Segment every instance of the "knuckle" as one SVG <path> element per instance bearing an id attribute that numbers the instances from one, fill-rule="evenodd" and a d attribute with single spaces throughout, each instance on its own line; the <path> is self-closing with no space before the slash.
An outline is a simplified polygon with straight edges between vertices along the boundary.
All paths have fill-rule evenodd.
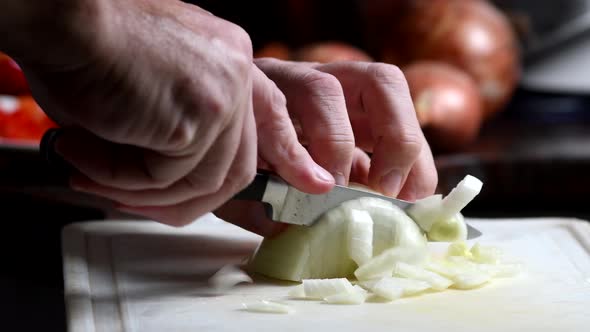
<path id="1" fill-rule="evenodd" d="M 248 33 L 241 27 L 235 24 L 228 22 L 228 32 L 232 38 L 233 44 L 241 53 L 246 54 L 249 58 L 251 61 L 253 57 L 253 48 L 251 39 Z"/>
<path id="2" fill-rule="evenodd" d="M 193 172 L 184 177 L 183 179 L 187 184 L 193 193 L 193 195 L 209 195 L 218 192 L 223 185 L 226 177 L 222 174 L 218 172 L 214 174 L 201 172 Z"/>
<path id="3" fill-rule="evenodd" d="M 174 128 L 167 140 L 170 147 L 175 151 L 183 151 L 191 147 L 195 143 L 198 130 L 196 123 L 190 119 L 183 118 Z"/>
<path id="4" fill-rule="evenodd" d="M 270 98 L 270 102 L 272 109 L 276 110 L 277 111 L 283 110 L 285 109 L 287 105 L 287 101 L 286 97 L 281 91 L 275 84 L 274 82 L 270 82 L 274 85 Z"/>
<path id="5" fill-rule="evenodd" d="M 343 97 L 343 90 L 341 85 L 338 79 L 334 76 L 330 74 L 312 70 L 304 75 L 303 80 L 303 86 L 307 89 L 314 95 L 319 95 L 327 97 Z"/>
<path id="6" fill-rule="evenodd" d="M 420 134 L 415 130 L 399 130 L 397 137 L 394 138 L 394 143 L 399 153 L 408 158 L 415 159 L 419 156 L 423 148 L 423 140 Z"/>
<path id="7" fill-rule="evenodd" d="M 246 167 L 239 167 L 234 170 L 229 174 L 228 179 L 228 190 L 235 193 L 243 189 L 249 185 L 253 181 L 256 174 L 255 165 L 247 165 Z M 248 166 L 253 166 L 249 168 Z"/>
<path id="8" fill-rule="evenodd" d="M 372 63 L 366 68 L 372 80 L 373 84 L 383 85 L 397 87 L 403 87 L 407 86 L 405 76 L 400 68 L 394 65 L 382 63 Z"/>
<path id="9" fill-rule="evenodd" d="M 222 174 L 216 174 L 216 175 L 209 177 L 206 181 L 207 185 L 205 186 L 210 190 L 206 190 L 210 193 L 215 193 L 219 191 L 223 186 L 225 182 L 227 177 Z"/>

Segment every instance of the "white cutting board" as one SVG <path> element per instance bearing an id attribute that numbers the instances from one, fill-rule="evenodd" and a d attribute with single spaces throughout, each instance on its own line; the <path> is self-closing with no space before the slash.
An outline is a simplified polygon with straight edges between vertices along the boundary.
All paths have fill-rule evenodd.
<path id="1" fill-rule="evenodd" d="M 334 305 L 303 301 L 288 301 L 286 295 L 289 284 L 279 284 L 261 280 L 252 285 L 239 286 L 226 295 L 213 295 L 205 282 L 220 267 L 229 263 L 238 263 L 254 251 L 260 240 L 258 236 L 208 216 L 189 226 L 177 229 L 149 222 L 119 221 L 104 221 L 69 225 L 63 233 L 64 272 L 68 322 L 70 332 L 87 331 L 159 331 L 320 331 L 324 332 L 367 331 L 503 331 L 590 331 L 590 224 L 584 221 L 567 219 L 469 220 L 485 234 L 478 242 L 500 246 L 527 265 L 527 273 L 517 278 L 500 280 L 480 289 L 468 291 L 453 290 L 403 299 L 390 303 L 368 303 L 361 305 Z M 296 310 L 291 314 L 264 314 L 241 311 L 241 304 L 262 299 L 285 300 Z"/>

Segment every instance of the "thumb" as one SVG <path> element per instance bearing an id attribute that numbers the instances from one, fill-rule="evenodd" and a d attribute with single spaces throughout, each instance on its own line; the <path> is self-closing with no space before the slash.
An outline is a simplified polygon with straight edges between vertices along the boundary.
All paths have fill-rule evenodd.
<path id="1" fill-rule="evenodd" d="M 254 111 L 258 136 L 258 146 L 260 158 L 269 165 L 284 179 L 299 190 L 309 193 L 316 194 L 325 193 L 333 187 L 335 181 L 332 175 L 313 160 L 308 152 L 299 142 L 287 110 L 285 97 L 275 84 L 259 69 L 255 66 L 253 84 L 253 97 Z"/>

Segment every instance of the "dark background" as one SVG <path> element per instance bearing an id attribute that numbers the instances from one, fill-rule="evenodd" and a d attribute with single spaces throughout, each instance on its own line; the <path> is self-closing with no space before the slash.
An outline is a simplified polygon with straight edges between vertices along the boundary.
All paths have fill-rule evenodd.
<path id="1" fill-rule="evenodd" d="M 440 190 L 445 193 L 467 173 L 480 177 L 484 182 L 484 192 L 464 211 L 467 216 L 482 217 L 552 216 L 590 217 L 590 204 L 586 203 L 590 192 L 590 158 L 589 98 L 584 95 L 529 91 L 520 88 L 506 111 L 485 126 L 478 142 L 466 150 L 451 154 L 436 155 L 440 176 Z M 0 330 L 13 331 L 65 331 L 65 322 L 61 265 L 60 230 L 66 223 L 105 218 L 105 212 L 94 208 L 63 203 L 22 189 L 28 186 L 45 186 L 48 191 L 63 184 L 35 153 L 13 151 L 0 149 L 0 191 L 2 234 L 0 245 L 0 260 L 2 268 L 0 275 Z M 239 24 L 250 33 L 255 49 L 271 41 L 283 41 L 295 47 L 314 40 L 344 40 L 362 48 L 366 46 L 362 31 L 358 28 L 362 20 L 358 1 L 192 1 L 217 15 Z"/>

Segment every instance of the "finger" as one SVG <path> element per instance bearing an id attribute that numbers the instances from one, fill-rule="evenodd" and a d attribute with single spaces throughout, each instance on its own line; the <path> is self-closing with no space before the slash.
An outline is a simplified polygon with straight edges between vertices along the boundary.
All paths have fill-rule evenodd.
<path id="1" fill-rule="evenodd" d="M 437 170 L 436 169 L 432 154 L 428 145 L 425 140 L 423 149 L 418 159 L 414 164 L 410 172 L 409 176 L 398 196 L 401 199 L 410 201 L 414 201 L 431 195 L 435 192 L 438 180 Z"/>
<path id="2" fill-rule="evenodd" d="M 128 206 L 165 206 L 177 204 L 194 198 L 214 193 L 220 190 L 237 155 L 237 150 L 240 143 L 240 137 L 244 126 L 254 127 L 252 115 L 249 115 L 247 123 L 243 119 L 244 115 L 241 115 L 231 123 L 227 130 L 223 132 L 220 138 L 206 154 L 199 165 L 182 179 L 165 188 L 136 190 L 116 188 L 98 183 L 88 177 L 81 175 L 73 175 L 70 180 L 70 185 L 73 189 L 101 196 Z"/>
<path id="3" fill-rule="evenodd" d="M 274 221 L 267 217 L 263 203 L 250 201 L 230 200 L 214 212 L 217 217 L 247 230 L 265 237 L 271 237 L 276 235 L 285 230 L 288 226 L 288 224 Z"/>
<path id="4" fill-rule="evenodd" d="M 266 77 L 257 67 L 254 72 L 254 83 L 253 94 L 254 108 L 258 137 L 259 155 L 263 161 L 267 162 L 282 178 L 300 190 L 308 193 L 319 194 L 329 191 L 335 182 L 333 176 L 315 162 L 304 147 L 299 142 L 296 133 L 288 114 L 285 97 L 275 84 Z"/>
<path id="5" fill-rule="evenodd" d="M 119 209 L 124 212 L 140 215 L 173 226 L 182 226 L 188 224 L 208 212 L 215 210 L 242 189 L 252 182 L 256 171 L 257 152 L 256 141 L 257 140 L 255 122 L 252 110 L 252 104 L 250 103 L 248 113 L 245 118 L 244 125 L 241 135 L 241 139 L 238 152 L 223 185 L 219 191 L 213 194 L 199 197 L 173 205 L 165 206 L 140 206 L 136 207 L 126 206 L 120 206 Z"/>
<path id="6" fill-rule="evenodd" d="M 274 81 L 286 97 L 289 113 L 298 120 L 301 125 L 302 131 L 309 145 L 309 152 L 314 160 L 333 175 L 337 184 L 347 185 L 351 166 L 354 147 L 354 137 L 346 109 L 346 105 L 341 85 L 334 76 L 317 71 L 310 67 L 293 62 L 282 61 L 273 59 L 260 59 L 255 62 L 270 79 Z"/>
<path id="7" fill-rule="evenodd" d="M 195 160 L 194 156 L 166 156 L 153 151 L 127 145 L 113 143 L 102 139 L 80 128 L 62 128 L 60 135 L 57 139 L 55 145 L 56 152 L 75 168 L 94 182 L 108 187 L 132 190 L 138 190 L 150 188 L 161 188 L 166 187 L 183 176 L 194 167 Z"/>
<path id="8" fill-rule="evenodd" d="M 368 180 L 369 173 L 371 160 L 369 156 L 362 150 L 358 148 L 355 148 L 352 165 L 350 177 L 350 181 L 368 186 L 369 185 Z"/>
<path id="9" fill-rule="evenodd" d="M 235 129 L 231 127 L 241 125 L 236 121 L 206 155 L 198 166 L 186 176 L 165 188 L 145 189 L 139 189 L 134 186 L 130 186 L 128 182 L 119 181 L 115 187 L 110 183 L 102 184 L 84 173 L 72 175 L 70 185 L 74 190 L 95 194 L 123 204 L 132 206 L 143 205 L 164 206 L 179 203 L 186 200 L 218 191 L 224 182 L 236 152 L 232 146 L 238 146 L 236 135 L 239 140 L 239 134 L 234 134 Z M 92 166 L 99 167 L 99 165 L 93 164 Z M 125 180 L 129 180 L 120 175 Z"/>
<path id="10" fill-rule="evenodd" d="M 338 78 L 341 83 L 346 96 L 347 106 L 350 112 L 357 113 L 355 133 L 363 132 L 359 137 L 362 145 L 371 145 L 372 151 L 371 166 L 369 174 L 369 183 L 371 187 L 391 196 L 397 196 L 403 185 L 413 165 L 420 155 L 423 143 L 421 130 L 418 123 L 408 87 L 402 72 L 395 66 L 378 63 L 336 63 L 316 66 L 317 69 L 331 74 Z M 357 114 L 367 113 L 364 119 Z M 370 136 L 371 142 L 363 142 Z"/>

